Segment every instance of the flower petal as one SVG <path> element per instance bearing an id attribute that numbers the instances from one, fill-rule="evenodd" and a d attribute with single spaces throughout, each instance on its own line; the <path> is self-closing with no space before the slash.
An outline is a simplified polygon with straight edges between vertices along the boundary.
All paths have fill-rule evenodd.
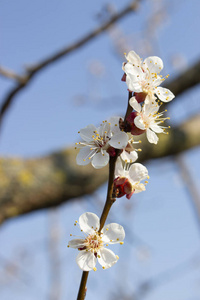
<path id="1" fill-rule="evenodd" d="M 154 123 L 154 124 L 151 125 L 151 123 L 149 127 L 150 127 L 150 129 L 157 133 L 162 133 L 163 131 L 163 129 L 158 125 Z"/>
<path id="2" fill-rule="evenodd" d="M 148 128 L 146 131 L 147 134 L 147 138 L 150 143 L 152 143 L 157 144 L 159 139 L 155 133 L 151 130 Z"/>
<path id="3" fill-rule="evenodd" d="M 80 150 L 76 158 L 76 161 L 78 165 L 86 165 L 90 163 L 90 161 L 89 157 L 91 157 L 95 152 L 95 150 L 91 150 L 91 146 L 85 146 L 84 148 L 80 149 Z"/>
<path id="4" fill-rule="evenodd" d="M 145 71 L 149 71 L 151 73 L 160 73 L 160 72 L 163 68 L 163 63 L 162 59 L 156 56 L 152 56 L 147 58 L 146 58 L 143 63 L 143 64 L 142 68 L 143 67 Z"/>
<path id="5" fill-rule="evenodd" d="M 134 194 L 137 193 L 139 193 L 146 190 L 145 185 L 142 183 L 140 183 L 134 186 Z"/>
<path id="6" fill-rule="evenodd" d="M 120 157 L 121 157 L 123 161 L 130 163 L 131 161 L 131 163 L 136 161 L 138 157 L 138 155 L 136 151 L 131 151 L 130 153 L 124 150 L 121 154 Z"/>
<path id="7" fill-rule="evenodd" d="M 92 124 L 89 125 L 84 128 L 80 130 L 80 135 L 83 140 L 87 142 L 93 141 L 93 140 L 92 136 L 94 135 L 94 131 L 96 131 L 96 127 Z"/>
<path id="8" fill-rule="evenodd" d="M 121 159 L 118 157 L 116 162 L 115 169 L 115 177 L 125 177 L 125 169 L 123 167 Z"/>
<path id="9" fill-rule="evenodd" d="M 102 152 L 104 153 L 100 152 L 96 154 L 95 155 L 92 160 L 92 166 L 97 169 L 99 169 L 107 165 L 109 161 L 109 154 L 105 151 Z"/>
<path id="10" fill-rule="evenodd" d="M 125 56 L 128 62 L 132 63 L 133 64 L 141 66 L 141 59 L 133 50 L 131 51 L 126 55 Z"/>
<path id="11" fill-rule="evenodd" d="M 102 230 L 103 235 L 102 236 L 102 241 L 105 243 L 114 244 L 119 243 L 124 240 L 125 236 L 125 232 L 123 227 L 120 225 L 116 223 L 111 223 L 109 224 L 104 226 Z"/>
<path id="12" fill-rule="evenodd" d="M 94 230 L 99 230 L 100 222 L 99 218 L 96 214 L 89 212 L 87 212 L 83 214 L 79 217 L 79 224 L 80 228 L 84 233 L 89 234 L 93 234 L 94 232 Z"/>
<path id="13" fill-rule="evenodd" d="M 118 116 L 113 116 L 115 117 L 111 117 L 109 120 L 111 131 L 112 133 L 116 133 L 120 131 L 119 124 L 119 119 L 121 118 L 122 120 L 124 119 L 120 117 Z"/>
<path id="14" fill-rule="evenodd" d="M 137 101 L 135 97 L 131 97 L 133 98 L 130 98 L 129 103 L 135 111 L 139 113 L 139 111 L 140 113 L 142 109 L 141 106 Z"/>
<path id="15" fill-rule="evenodd" d="M 94 253 L 85 250 L 81 250 L 78 255 L 76 259 L 76 261 L 81 270 L 86 271 L 90 271 L 95 267 L 97 259 L 94 254 Z"/>
<path id="16" fill-rule="evenodd" d="M 74 240 L 70 240 L 68 244 L 70 248 L 79 248 L 84 247 L 84 244 L 85 240 L 83 239 L 72 239 Z"/>
<path id="17" fill-rule="evenodd" d="M 117 149 L 120 149 L 125 148 L 128 143 L 128 135 L 124 132 L 120 131 L 120 132 L 113 135 L 109 142 L 109 144 L 113 147 Z"/>
<path id="18" fill-rule="evenodd" d="M 164 102 L 168 102 L 172 100 L 175 97 L 173 93 L 168 89 L 161 87 L 157 87 L 157 89 L 155 91 L 156 94 L 160 100 Z"/>
<path id="19" fill-rule="evenodd" d="M 143 89 L 141 84 L 140 81 L 137 80 L 139 79 L 134 76 L 130 74 L 127 74 L 126 77 L 126 83 L 129 90 L 129 91 L 133 91 L 138 93 L 143 92 Z"/>
<path id="20" fill-rule="evenodd" d="M 136 163 L 132 164 L 129 170 L 129 175 L 132 181 L 134 182 L 138 182 L 147 178 L 148 174 L 148 171 L 146 167 L 139 163 Z"/>
<path id="21" fill-rule="evenodd" d="M 109 268 L 114 265 L 117 261 L 118 260 L 116 256 L 113 251 L 110 250 L 105 248 L 102 248 L 102 249 L 98 251 L 98 261 L 103 268 L 105 269 Z"/>
<path id="22" fill-rule="evenodd" d="M 134 122 L 135 126 L 142 130 L 146 130 L 145 124 L 144 124 L 143 120 L 140 115 L 139 115 L 135 117 Z"/>

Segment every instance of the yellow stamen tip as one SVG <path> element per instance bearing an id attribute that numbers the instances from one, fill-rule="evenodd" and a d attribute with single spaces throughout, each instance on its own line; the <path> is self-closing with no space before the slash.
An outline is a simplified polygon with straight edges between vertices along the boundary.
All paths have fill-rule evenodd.
<path id="1" fill-rule="evenodd" d="M 97 268 L 95 267 L 92 269 L 95 271 L 97 271 Z"/>

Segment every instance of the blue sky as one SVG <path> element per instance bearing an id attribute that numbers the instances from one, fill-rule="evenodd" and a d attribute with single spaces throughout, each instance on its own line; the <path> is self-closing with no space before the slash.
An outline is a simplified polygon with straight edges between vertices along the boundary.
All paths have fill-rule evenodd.
<path id="1" fill-rule="evenodd" d="M 4 121 L 0 139 L 0 156 L 36 157 L 72 144 L 79 139 L 77 131 L 90 123 L 97 125 L 103 120 L 112 115 L 125 114 L 127 95 L 125 84 L 120 81 L 122 73 L 121 68 L 123 57 L 117 55 L 113 42 L 108 34 L 102 34 L 92 42 L 42 71 L 25 90 L 17 96 Z M 191 200 L 174 161 L 169 158 L 150 162 L 147 164 L 151 178 L 146 192 L 136 196 L 129 202 L 123 199 L 117 202 L 111 213 L 110 221 L 119 222 L 129 228 L 124 248 L 112 248 L 121 255 L 118 264 L 105 272 L 99 268 L 97 273 L 91 272 L 88 284 L 88 300 L 95 298 L 99 295 L 99 299 L 110 299 L 110 293 L 116 291 L 125 277 L 127 294 L 133 292 L 143 280 L 156 276 L 168 269 L 178 268 L 197 253 L 200 247 L 198 226 L 191 205 Z M 99 25 L 96 15 L 107 2 L 83 1 L 21 1 L 1 1 L 0 7 L 1 39 L 1 65 L 20 73 L 24 66 L 38 61 L 64 46 L 72 43 Z M 41 211 L 5 223 L 0 230 L 0 283 L 1 287 L 0 298 L 4 300 L 19 299 L 48 299 L 51 273 L 48 242 L 49 238 L 49 211 Z M 167 6 L 167 15 L 163 24 L 158 27 L 151 41 L 155 52 L 145 54 L 161 56 L 165 65 L 164 74 L 170 73 L 170 78 L 175 77 L 179 71 L 173 67 L 172 60 L 182 57 L 184 64 L 179 67 L 189 66 L 200 57 L 200 42 L 198 37 L 200 25 L 199 15 L 200 5 L 199 0 L 181 1 L 164 1 Z M 65 247 L 70 233 L 79 234 L 73 227 L 73 222 L 85 211 L 92 211 L 100 215 L 106 192 L 103 186 L 97 193 L 99 201 L 94 196 L 87 197 L 81 202 L 77 200 L 57 210 L 60 235 L 58 246 L 60 265 L 62 292 L 62 299 L 75 299 L 81 274 L 75 262 L 76 252 Z M 200 292 L 198 286 L 200 278 L 198 263 L 190 264 L 177 278 L 160 285 L 146 295 L 146 300 L 199 300 Z M 118 28 L 128 36 L 132 49 L 139 51 L 141 42 L 146 36 L 148 20 L 153 10 L 152 1 L 142 1 L 141 6 L 136 14 L 130 14 L 118 24 Z M 172 123 L 180 123 L 200 109 L 199 100 L 200 90 L 198 86 L 192 91 L 188 92 L 168 108 Z M 194 182 L 198 187 L 200 182 L 199 169 L 199 148 L 184 153 L 184 158 L 191 172 Z M 4 274 L 5 263 L 1 257 L 16 262 L 20 269 L 13 276 Z M 1 77 L 0 82 L 1 91 L 0 102 L 13 85 L 12 81 Z M 99 76 L 92 76 L 89 69 L 95 62 L 99 63 L 103 71 Z M 128 1 L 112 1 L 117 9 L 123 8 Z M 142 251 L 149 253 L 148 259 L 140 260 Z M 143 242 L 139 243 L 133 234 L 140 237 Z M 77 104 L 77 99 L 84 99 L 83 103 Z M 109 287 L 104 287 L 109 279 Z"/>

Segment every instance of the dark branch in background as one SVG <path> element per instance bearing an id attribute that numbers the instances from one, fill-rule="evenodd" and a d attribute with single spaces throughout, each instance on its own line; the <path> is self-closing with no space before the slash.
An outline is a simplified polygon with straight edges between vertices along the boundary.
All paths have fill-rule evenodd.
<path id="1" fill-rule="evenodd" d="M 0 109 L 0 128 L 2 125 L 2 121 L 5 114 L 10 106 L 13 102 L 17 94 L 29 84 L 35 75 L 46 67 L 55 62 L 74 51 L 85 45 L 89 42 L 112 26 L 116 22 L 137 9 L 138 5 L 141 0 L 130 1 L 130 4 L 118 13 L 112 16 L 109 21 L 85 36 L 78 41 L 73 43 L 69 46 L 65 47 L 61 50 L 45 59 L 39 63 L 36 64 L 26 69 L 25 75 L 20 76 L 20 75 L 15 76 L 15 80 L 18 77 L 18 82 L 16 86 L 7 94 Z M 6 75 L 6 72 L 3 73 Z"/>
<path id="2" fill-rule="evenodd" d="M 21 82 L 23 81 L 23 77 L 22 77 L 14 72 L 14 71 L 9 70 L 4 68 L 0 66 L 0 75 L 7 78 L 16 80 L 17 82 Z"/>
<path id="3" fill-rule="evenodd" d="M 0 161 L 0 222 L 10 218 L 41 209 L 56 206 L 75 198 L 81 197 L 88 194 L 91 194 L 100 186 L 107 181 L 107 177 L 108 171 L 106 167 L 98 170 L 89 165 L 82 167 L 76 164 L 77 149 L 69 148 L 68 149 L 40 158 L 30 160 L 1 158 Z M 160 139 L 158 145 L 149 144 L 143 135 L 143 150 L 140 154 L 140 162 L 155 158 L 159 158 L 180 153 L 186 150 L 194 147 L 200 145 L 200 118 L 199 115 L 189 120 L 177 127 L 170 129 L 170 135 L 164 134 L 160 135 Z"/>
<path id="4" fill-rule="evenodd" d="M 199 60 L 189 68 L 187 69 L 181 74 L 179 76 L 168 83 L 167 84 L 167 79 L 164 83 L 163 87 L 165 87 L 169 89 L 177 96 L 181 94 L 186 90 L 193 87 L 198 84 L 200 83 L 200 60 Z M 176 98 L 173 100 L 174 101 Z"/>

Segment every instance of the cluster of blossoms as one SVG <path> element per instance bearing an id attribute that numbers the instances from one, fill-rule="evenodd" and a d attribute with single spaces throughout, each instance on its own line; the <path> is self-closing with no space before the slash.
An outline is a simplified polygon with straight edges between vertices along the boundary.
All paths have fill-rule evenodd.
<path id="1" fill-rule="evenodd" d="M 147 139 L 150 143 L 157 144 L 158 140 L 157 133 L 167 133 L 166 130 L 169 126 L 163 126 L 164 121 L 169 118 L 163 116 L 165 111 L 159 113 L 161 102 L 170 102 L 174 97 L 173 93 L 169 90 L 159 86 L 165 80 L 160 73 L 163 68 L 163 62 L 159 57 L 153 56 L 147 58 L 143 61 L 134 51 L 130 51 L 126 56 L 127 61 L 123 63 L 122 68 L 124 74 L 121 80 L 126 82 L 130 96 L 129 103 L 133 110 L 124 120 L 120 117 L 113 117 L 109 120 L 103 121 L 99 128 L 91 124 L 79 131 L 80 135 L 83 141 L 77 143 L 75 148 L 80 149 L 76 159 L 78 165 L 86 165 L 91 162 L 92 166 L 97 169 L 104 167 L 108 164 L 110 157 L 117 157 L 115 168 L 115 178 L 113 184 L 113 198 L 119 198 L 125 195 L 128 200 L 135 193 L 145 191 L 146 181 L 149 177 L 147 168 L 139 163 L 135 163 L 138 157 L 138 152 L 142 149 L 135 149 L 135 144 L 141 142 L 133 140 L 135 136 L 146 133 Z M 69 247 L 76 248 L 81 250 L 77 258 L 77 263 L 82 270 L 87 271 L 95 269 L 97 259 L 104 269 L 111 267 L 118 260 L 112 251 L 105 248 L 104 245 L 116 243 L 121 243 L 125 236 L 123 227 L 115 223 L 109 224 L 99 231 L 100 226 L 99 219 L 94 213 L 84 213 L 79 219 L 79 224 L 81 229 L 87 236 L 83 239 L 75 239 L 69 242 Z"/>

